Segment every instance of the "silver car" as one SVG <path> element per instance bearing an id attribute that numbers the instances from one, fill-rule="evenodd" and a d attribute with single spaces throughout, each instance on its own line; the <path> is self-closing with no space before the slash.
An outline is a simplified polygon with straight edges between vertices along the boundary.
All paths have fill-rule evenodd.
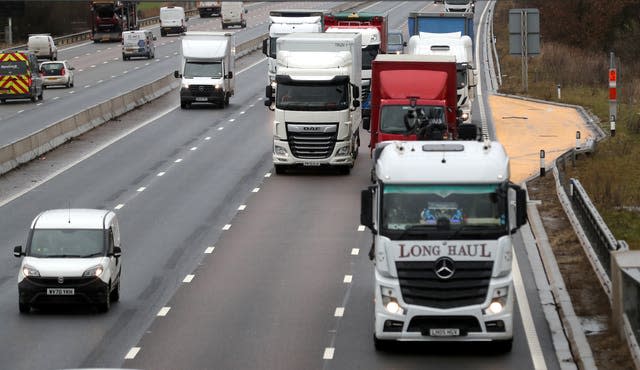
<path id="1" fill-rule="evenodd" d="M 74 72 L 75 68 L 70 65 L 65 59 L 64 61 L 48 61 L 40 64 L 40 72 L 42 76 L 44 87 L 53 86 L 57 86 L 74 87 Z"/>

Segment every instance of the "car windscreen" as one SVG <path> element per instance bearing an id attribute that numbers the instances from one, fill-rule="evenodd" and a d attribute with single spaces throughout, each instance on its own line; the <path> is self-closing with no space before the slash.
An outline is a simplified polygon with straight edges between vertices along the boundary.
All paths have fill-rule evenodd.
<path id="1" fill-rule="evenodd" d="M 390 33 L 388 36 L 388 44 L 391 45 L 400 45 L 403 43 L 402 36 L 401 34 L 397 33 Z"/>
<path id="2" fill-rule="evenodd" d="M 60 258 L 64 257 L 73 258 L 82 258 L 99 256 L 104 255 L 105 246 L 104 239 L 104 232 L 100 229 L 35 229 L 32 233 L 28 247 L 27 256 L 43 258 Z"/>
<path id="3" fill-rule="evenodd" d="M 61 75 L 61 72 L 64 67 L 64 63 L 43 63 L 41 67 L 42 73 L 42 74 L 46 76 L 49 75 Z"/>
<path id="4" fill-rule="evenodd" d="M 2 61 L 0 64 L 0 76 L 11 76 L 24 75 L 28 73 L 28 67 L 26 61 Z"/>

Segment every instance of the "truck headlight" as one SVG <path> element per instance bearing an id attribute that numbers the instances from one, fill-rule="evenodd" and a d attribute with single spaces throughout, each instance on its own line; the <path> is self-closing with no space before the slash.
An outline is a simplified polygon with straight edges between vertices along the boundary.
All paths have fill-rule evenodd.
<path id="1" fill-rule="evenodd" d="M 39 271 L 31 266 L 27 265 L 24 265 L 22 271 L 23 275 L 26 277 L 39 277 L 40 275 Z"/>
<path id="2" fill-rule="evenodd" d="M 97 265 L 90 268 L 83 272 L 83 277 L 100 277 L 104 271 L 104 267 L 101 265 Z"/>
<path id="3" fill-rule="evenodd" d="M 274 148 L 274 153 L 279 156 L 288 156 L 288 152 L 287 152 L 286 148 L 285 148 L 281 146 L 275 145 Z"/>
<path id="4" fill-rule="evenodd" d="M 405 310 L 400 304 L 398 300 L 395 296 L 394 290 L 392 288 L 381 286 L 382 304 L 386 311 L 392 314 L 403 315 L 405 314 Z"/>
<path id="5" fill-rule="evenodd" d="M 505 287 L 498 288 L 494 290 L 493 297 L 489 305 L 483 312 L 486 316 L 488 314 L 493 315 L 501 313 L 507 305 L 508 296 L 509 292 L 509 288 L 505 286 Z"/>
<path id="6" fill-rule="evenodd" d="M 461 117 L 463 121 L 465 121 L 469 118 L 469 114 L 466 112 L 464 113 L 463 113 Z"/>
<path id="7" fill-rule="evenodd" d="M 336 153 L 337 156 L 345 156 L 349 154 L 349 146 L 344 146 L 340 148 L 339 148 L 337 152 Z"/>
<path id="8" fill-rule="evenodd" d="M 181 87 L 185 89 L 189 89 L 190 86 L 188 82 L 182 82 L 181 85 Z"/>
<path id="9" fill-rule="evenodd" d="M 221 85 L 219 84 L 215 84 L 214 87 L 215 90 L 219 90 L 221 87 Z"/>

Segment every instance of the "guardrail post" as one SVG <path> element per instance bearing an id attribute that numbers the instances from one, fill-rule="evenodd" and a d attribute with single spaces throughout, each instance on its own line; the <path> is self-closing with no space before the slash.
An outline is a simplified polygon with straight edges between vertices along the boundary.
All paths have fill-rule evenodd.
<path id="1" fill-rule="evenodd" d="M 546 170 L 545 165 L 545 152 L 544 150 L 540 150 L 540 176 L 544 178 Z"/>

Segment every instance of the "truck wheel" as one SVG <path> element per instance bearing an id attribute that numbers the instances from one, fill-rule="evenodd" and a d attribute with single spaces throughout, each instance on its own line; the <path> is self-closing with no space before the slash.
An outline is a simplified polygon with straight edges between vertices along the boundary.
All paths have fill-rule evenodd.
<path id="1" fill-rule="evenodd" d="M 281 175 L 285 173 L 285 166 L 281 165 L 274 165 L 275 173 L 279 175 Z"/>
<path id="2" fill-rule="evenodd" d="M 373 336 L 374 346 L 377 352 L 378 351 L 386 351 L 388 348 L 389 350 L 390 341 L 388 340 L 382 340 L 377 338 L 374 332 Z"/>
<path id="3" fill-rule="evenodd" d="M 224 106 L 228 106 L 230 101 L 230 97 L 227 93 L 227 95 L 225 95 L 224 102 Z"/>
<path id="4" fill-rule="evenodd" d="M 21 314 L 25 314 L 29 313 L 31 308 L 29 304 L 27 303 L 25 303 L 19 302 L 19 311 Z"/>
<path id="5" fill-rule="evenodd" d="M 161 37 L 165 37 L 166 36 L 166 32 L 163 30 L 161 30 Z"/>
<path id="6" fill-rule="evenodd" d="M 241 28 L 246 28 L 246 21 L 243 20 L 241 26 Z"/>
<path id="7" fill-rule="evenodd" d="M 338 173 L 342 175 L 349 175 L 351 171 L 352 166 L 341 166 L 339 167 L 338 168 Z"/>
<path id="8" fill-rule="evenodd" d="M 181 109 L 186 109 L 190 108 L 190 103 L 185 102 L 181 102 Z"/>
<path id="9" fill-rule="evenodd" d="M 510 340 L 504 340 L 494 341 L 492 344 L 494 349 L 496 353 L 507 353 L 511 352 L 512 349 L 513 339 L 508 339 Z"/>

